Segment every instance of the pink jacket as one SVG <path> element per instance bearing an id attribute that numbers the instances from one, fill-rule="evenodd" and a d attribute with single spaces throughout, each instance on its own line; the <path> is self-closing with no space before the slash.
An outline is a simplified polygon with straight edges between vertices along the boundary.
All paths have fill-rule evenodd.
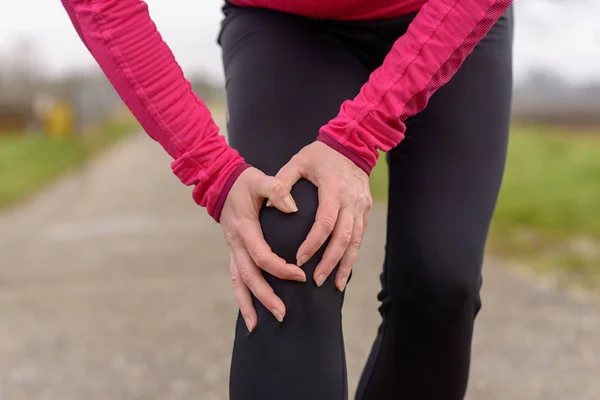
<path id="1" fill-rule="evenodd" d="M 162 39 L 149 15 L 147 6 L 142 0 L 61 0 L 77 32 L 123 100 L 148 134 L 162 145 L 174 160 L 171 165 L 173 171 L 185 185 L 194 185 L 193 198 L 217 221 L 230 188 L 247 165 L 236 150 L 229 147 L 202 100 L 194 94 L 169 48 Z M 464 60 L 511 4 L 513 0 L 428 0 L 422 7 L 406 33 L 397 40 L 381 67 L 375 70 L 355 98 L 344 102 L 337 117 L 321 128 L 317 139 L 348 157 L 369 174 L 378 159 L 378 150 L 389 151 L 403 139 L 405 130 L 404 120 L 424 109 L 431 95 L 454 75 Z M 281 8 L 307 16 L 328 17 L 323 0 L 237 0 L 237 3 L 249 3 L 266 7 Z M 363 11 L 366 18 L 383 16 L 376 11 L 385 5 L 398 4 L 398 8 L 386 8 L 389 17 L 398 16 L 415 4 L 415 0 L 371 0 L 360 2 L 370 6 Z M 329 5 L 335 4 L 338 8 L 331 8 L 341 20 L 358 18 L 354 11 L 346 15 L 340 12 L 345 4 L 351 5 L 357 0 L 329 0 Z"/>

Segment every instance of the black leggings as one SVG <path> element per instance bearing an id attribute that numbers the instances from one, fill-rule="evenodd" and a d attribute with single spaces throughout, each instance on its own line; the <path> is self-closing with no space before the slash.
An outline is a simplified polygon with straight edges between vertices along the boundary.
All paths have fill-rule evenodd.
<path id="1" fill-rule="evenodd" d="M 379 297 L 382 321 L 355 398 L 362 400 L 456 400 L 464 398 L 468 377 L 474 319 L 480 307 L 481 268 L 487 234 L 502 179 L 509 128 L 512 90 L 512 8 L 470 55 L 452 80 L 433 95 L 425 111 L 407 120 L 406 140 L 387 154 L 390 172 L 386 249 Z M 343 100 L 354 97 L 376 67 L 380 66 L 395 40 L 406 31 L 414 15 L 386 21 L 363 21 L 347 22 L 314 20 L 263 9 L 243 8 L 226 5 L 223 26 L 219 41 L 222 47 L 228 100 L 228 130 L 230 143 L 250 163 L 271 176 L 304 146 L 315 140 L 319 128 L 337 114 Z M 240 315 L 237 321 L 230 379 L 231 400 L 347 400 L 347 379 L 341 319 L 343 296 L 334 286 L 333 273 L 321 289 L 310 280 L 306 283 L 283 281 L 264 275 L 288 308 L 284 323 L 280 323 L 255 299 L 259 326 L 250 334 Z M 292 190 L 300 211 L 290 216 L 270 208 L 262 210 L 260 219 L 266 240 L 277 254 L 294 264 L 296 252 L 314 221 L 317 204 L 317 189 L 307 181 L 300 181 Z M 323 250 L 303 267 L 310 278 Z"/>

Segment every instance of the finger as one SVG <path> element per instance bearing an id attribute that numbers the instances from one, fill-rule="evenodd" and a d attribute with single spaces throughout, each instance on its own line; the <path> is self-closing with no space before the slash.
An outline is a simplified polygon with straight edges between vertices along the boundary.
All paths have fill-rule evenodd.
<path id="1" fill-rule="evenodd" d="M 243 282 L 237 267 L 233 253 L 230 253 L 230 267 L 235 298 L 245 322 L 249 333 L 253 331 L 257 322 L 257 316 L 256 311 L 253 305 L 251 293 L 247 286 Z"/>
<path id="2" fill-rule="evenodd" d="M 319 203 L 314 223 L 305 240 L 298 249 L 297 256 L 297 265 L 301 266 L 307 262 L 323 245 L 335 228 L 340 208 L 338 198 L 334 195 L 328 195 L 319 188 Z"/>
<path id="3" fill-rule="evenodd" d="M 302 282 L 306 282 L 306 274 L 302 269 L 295 265 L 286 263 L 286 261 L 275 254 L 263 238 L 263 234 L 260 225 L 258 221 L 253 221 L 246 224 L 239 230 L 243 244 L 255 265 L 272 275 L 283 280 L 292 280 Z"/>
<path id="4" fill-rule="evenodd" d="M 305 175 L 305 168 L 301 156 L 295 155 L 290 161 L 279 170 L 275 177 L 285 185 L 290 188 L 294 186 Z"/>
<path id="5" fill-rule="evenodd" d="M 254 295 L 260 303 L 264 305 L 275 317 L 281 323 L 285 315 L 286 309 L 284 304 L 281 299 L 277 296 L 262 275 L 258 267 L 253 262 L 246 250 L 240 248 L 234 251 L 235 259 L 242 282 L 243 282 Z"/>
<path id="6" fill-rule="evenodd" d="M 341 291 L 345 290 L 352 268 L 357 258 L 364 234 L 364 220 L 363 216 L 354 218 L 354 225 L 351 239 L 348 247 L 341 260 L 336 277 L 336 287 Z"/>
<path id="7" fill-rule="evenodd" d="M 329 243 L 321 260 L 317 266 L 314 273 L 314 279 L 318 286 L 322 285 L 327 277 L 329 276 L 344 254 L 350 243 L 352 237 L 354 222 L 353 210 L 349 208 L 344 208 L 340 210 L 339 217 Z"/>
<path id="8" fill-rule="evenodd" d="M 290 213 L 297 212 L 298 210 L 297 206 L 290 192 L 291 188 L 280 180 L 273 177 L 267 177 L 262 182 L 260 190 L 262 196 L 268 199 L 267 203 L 267 207 L 274 206 L 281 211 L 285 213 Z"/>

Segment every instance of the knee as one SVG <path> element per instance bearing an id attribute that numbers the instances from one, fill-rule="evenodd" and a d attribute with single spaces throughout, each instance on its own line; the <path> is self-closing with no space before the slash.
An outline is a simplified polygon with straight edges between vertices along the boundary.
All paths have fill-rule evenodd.
<path id="1" fill-rule="evenodd" d="M 311 183 L 305 180 L 300 180 L 292 189 L 292 194 L 298 206 L 298 212 L 291 214 L 285 214 L 274 208 L 265 208 L 261 211 L 260 218 L 261 225 L 265 239 L 270 246 L 274 253 L 283 258 L 289 263 L 296 263 L 296 255 L 297 251 L 309 232 L 315 219 L 318 202 L 317 188 Z"/>
<path id="2" fill-rule="evenodd" d="M 397 302 L 425 313 L 434 319 L 461 318 L 476 314 L 481 306 L 480 298 L 481 270 L 482 257 L 479 251 L 470 250 L 465 248 L 460 249 L 450 246 L 436 249 L 428 246 L 412 246 L 411 250 L 407 252 L 408 257 L 403 260 L 402 265 L 391 266 L 401 271 L 399 279 L 400 287 L 397 291 Z"/>
<path id="3" fill-rule="evenodd" d="M 317 327 L 323 324 L 329 325 L 339 320 L 337 316 L 341 309 L 341 293 L 334 286 L 335 270 L 322 287 L 317 287 L 313 279 L 314 271 L 324 252 L 324 246 L 302 267 L 307 277 L 307 282 L 299 282 L 283 281 L 269 275 L 266 276 L 267 281 L 286 305 L 288 318 L 297 321 L 303 318 L 305 324 Z M 283 258 L 289 263 L 295 264 L 297 251 L 309 232 L 314 222 L 318 205 L 318 199 L 317 188 L 311 183 L 305 180 L 301 180 L 292 188 L 292 194 L 298 206 L 298 212 L 291 214 L 285 214 L 273 208 L 263 209 L 260 216 L 261 225 L 265 239 L 274 253 Z"/>

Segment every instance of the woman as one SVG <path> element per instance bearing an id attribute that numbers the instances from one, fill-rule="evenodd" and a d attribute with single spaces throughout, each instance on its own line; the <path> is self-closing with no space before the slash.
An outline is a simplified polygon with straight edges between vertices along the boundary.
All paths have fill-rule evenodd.
<path id="1" fill-rule="evenodd" d="M 235 400 L 307 399 L 330 400 L 347 398 L 346 368 L 341 327 L 341 311 L 345 288 L 365 230 L 371 202 L 368 177 L 381 151 L 387 152 L 390 173 L 386 254 L 380 296 L 382 321 L 358 389 L 357 399 L 463 399 L 466 390 L 474 319 L 480 307 L 481 264 L 488 229 L 502 177 L 509 126 L 512 80 L 512 17 L 509 0 L 239 0 L 226 3 L 219 42 L 222 47 L 228 102 L 230 148 L 201 100 L 195 96 L 140 0 L 62 0 L 77 32 L 144 129 L 174 158 L 172 169 L 185 185 L 194 185 L 193 197 L 222 227 L 231 251 L 231 267 L 235 296 L 241 310 L 237 324 L 231 370 L 230 397 Z"/>

